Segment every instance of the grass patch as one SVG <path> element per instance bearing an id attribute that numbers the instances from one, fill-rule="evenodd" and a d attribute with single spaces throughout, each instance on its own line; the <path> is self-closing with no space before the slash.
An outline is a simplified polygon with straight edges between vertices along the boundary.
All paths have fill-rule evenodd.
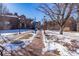
<path id="1" fill-rule="evenodd" d="M 0 44 L 3 44 L 5 42 L 1 40 L 0 39 Z"/>
<path id="2" fill-rule="evenodd" d="M 27 34 L 22 37 L 18 39 L 28 39 L 34 35 L 32 34 Z"/>
<path id="3" fill-rule="evenodd" d="M 16 40 L 28 39 L 34 35 L 32 34 L 28 34 L 24 35 L 21 37 Z M 14 39 L 13 41 L 13 39 L 9 41 L 6 40 L 6 43 L 11 42 L 17 41 Z M 0 44 L 4 44 L 5 43 L 3 39 L 2 41 L 0 38 Z"/>

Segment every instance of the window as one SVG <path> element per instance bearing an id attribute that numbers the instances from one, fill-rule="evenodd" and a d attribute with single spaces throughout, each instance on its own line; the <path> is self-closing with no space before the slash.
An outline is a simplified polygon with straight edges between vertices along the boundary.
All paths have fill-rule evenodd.
<path id="1" fill-rule="evenodd" d="M 9 21 L 5 21 L 4 23 L 5 25 L 9 25 L 11 23 Z"/>
<path id="2" fill-rule="evenodd" d="M 77 23 L 77 30 L 79 30 L 79 23 Z"/>
<path id="3" fill-rule="evenodd" d="M 5 25 L 4 24 L 1 20 L 0 25 L 1 26 Z"/>
<path id="4" fill-rule="evenodd" d="M 11 23 L 8 21 L 1 21 L 0 24 L 0 26 L 9 25 Z"/>

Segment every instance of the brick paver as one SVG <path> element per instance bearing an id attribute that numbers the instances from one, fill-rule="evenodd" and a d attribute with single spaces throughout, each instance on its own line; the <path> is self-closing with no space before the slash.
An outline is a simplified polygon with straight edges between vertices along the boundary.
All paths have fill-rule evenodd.
<path id="1" fill-rule="evenodd" d="M 41 31 L 37 31 L 37 33 L 32 42 L 32 43 L 27 46 L 26 47 L 19 50 L 15 52 L 14 51 L 12 55 L 17 56 L 17 55 L 20 56 L 41 56 L 42 54 L 42 48 L 44 48 L 43 39 L 42 32 Z"/>

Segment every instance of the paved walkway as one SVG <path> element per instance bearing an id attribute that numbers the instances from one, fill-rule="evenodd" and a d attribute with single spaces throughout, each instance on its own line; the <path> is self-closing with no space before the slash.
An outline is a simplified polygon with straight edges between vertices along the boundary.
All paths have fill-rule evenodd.
<path id="1" fill-rule="evenodd" d="M 41 56 L 42 54 L 42 48 L 44 48 L 43 39 L 42 32 L 41 31 L 37 31 L 36 35 L 33 40 L 31 44 L 26 47 L 21 49 L 17 51 L 12 52 L 12 55 L 17 56 Z"/>

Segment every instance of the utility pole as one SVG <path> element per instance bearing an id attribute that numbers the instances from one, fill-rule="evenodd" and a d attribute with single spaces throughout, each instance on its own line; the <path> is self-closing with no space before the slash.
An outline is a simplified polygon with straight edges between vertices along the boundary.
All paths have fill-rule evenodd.
<path id="1" fill-rule="evenodd" d="M 34 22 L 34 26 L 35 34 L 37 30 L 36 27 L 36 16 Z"/>

